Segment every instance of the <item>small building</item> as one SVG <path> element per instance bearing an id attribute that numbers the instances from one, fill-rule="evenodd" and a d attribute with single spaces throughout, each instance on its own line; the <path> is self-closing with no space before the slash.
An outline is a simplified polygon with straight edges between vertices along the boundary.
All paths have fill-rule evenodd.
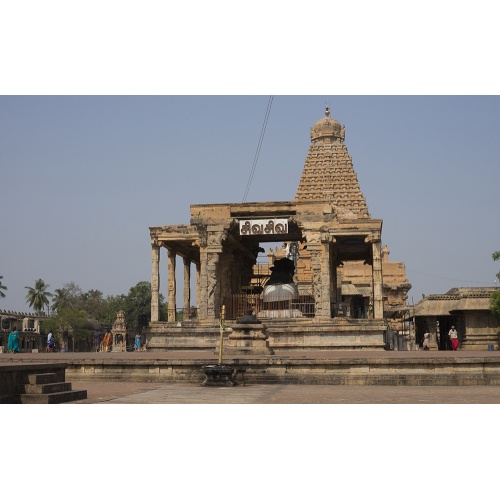
<path id="1" fill-rule="evenodd" d="M 466 350 L 487 350 L 490 345 L 496 350 L 500 348 L 500 318 L 494 316 L 489 309 L 491 296 L 499 288 L 489 287 L 485 288 L 469 287 L 453 288 L 444 294 L 436 294 L 425 297 L 414 306 L 412 313 L 415 322 L 416 340 L 421 345 L 424 333 L 429 332 L 435 347 L 441 350 L 451 350 L 451 345 L 447 334 L 453 325 L 457 329 L 460 348 Z"/>

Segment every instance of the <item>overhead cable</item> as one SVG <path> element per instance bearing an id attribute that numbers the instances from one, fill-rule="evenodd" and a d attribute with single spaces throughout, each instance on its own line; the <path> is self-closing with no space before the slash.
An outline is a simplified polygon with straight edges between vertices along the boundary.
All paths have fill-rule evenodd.
<path id="1" fill-rule="evenodd" d="M 265 116 L 263 124 L 260 135 L 258 144 L 253 163 L 251 171 L 246 187 L 242 202 L 243 203 L 245 202 L 249 191 L 250 187 L 255 171 L 262 144 L 269 117 L 274 96 L 270 96 L 269 98 Z"/>

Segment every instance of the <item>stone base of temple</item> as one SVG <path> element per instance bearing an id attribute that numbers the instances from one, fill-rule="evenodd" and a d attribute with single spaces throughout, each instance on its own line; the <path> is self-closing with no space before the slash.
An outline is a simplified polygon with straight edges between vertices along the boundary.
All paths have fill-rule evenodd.
<path id="1" fill-rule="evenodd" d="M 274 351 L 270 348 L 268 338 L 265 332 L 265 326 L 262 324 L 246 324 L 244 325 L 234 325 L 231 330 L 232 330 L 224 344 L 224 351 L 230 354 L 266 354 L 273 355 Z"/>
<path id="2" fill-rule="evenodd" d="M 344 319 L 340 321 L 333 319 L 290 319 L 262 320 L 270 350 L 280 349 L 291 350 L 334 350 L 338 349 L 355 350 L 383 350 L 385 346 L 385 334 L 387 327 L 383 320 L 356 320 Z M 146 332 L 147 346 L 148 351 L 164 351 L 176 349 L 183 350 L 215 350 L 219 348 L 220 334 L 220 329 L 219 325 L 177 326 L 179 323 L 151 322 Z M 239 325 L 235 323 L 227 322 L 226 340 Z"/>
<path id="3" fill-rule="evenodd" d="M 495 350 L 499 350 L 500 340 L 500 332 L 493 332 L 495 333 L 477 334 L 468 334 L 466 338 L 463 342 L 459 344 L 460 349 L 465 350 L 474 351 Z"/>

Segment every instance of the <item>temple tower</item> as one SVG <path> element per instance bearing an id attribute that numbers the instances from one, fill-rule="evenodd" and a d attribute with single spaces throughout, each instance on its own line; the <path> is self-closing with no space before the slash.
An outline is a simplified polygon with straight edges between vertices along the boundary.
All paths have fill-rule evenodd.
<path id="1" fill-rule="evenodd" d="M 338 121 L 330 117 L 330 111 L 326 106 L 325 117 L 317 121 L 315 125 L 310 129 L 311 143 L 300 180 L 296 196 L 296 202 L 322 201 L 332 205 L 337 213 L 354 218 L 366 218 L 370 217 L 364 196 L 361 191 L 351 158 L 344 143 L 345 135 L 345 127 L 340 125 Z"/>
<path id="2" fill-rule="evenodd" d="M 344 143 L 345 129 L 338 121 L 330 117 L 330 109 L 326 106 L 325 117 L 317 121 L 310 130 L 311 143 L 301 176 L 295 200 L 299 225 L 307 242 L 307 248 L 310 254 L 313 277 L 313 293 L 316 299 L 316 316 L 326 318 L 339 313 L 338 308 L 346 307 L 340 270 L 346 261 L 359 261 L 371 266 L 371 292 L 369 300 L 365 300 L 362 306 L 364 315 L 377 319 L 383 319 L 383 296 L 381 242 L 382 221 L 371 218 L 347 149 Z M 356 300 L 362 300 L 361 296 Z"/>

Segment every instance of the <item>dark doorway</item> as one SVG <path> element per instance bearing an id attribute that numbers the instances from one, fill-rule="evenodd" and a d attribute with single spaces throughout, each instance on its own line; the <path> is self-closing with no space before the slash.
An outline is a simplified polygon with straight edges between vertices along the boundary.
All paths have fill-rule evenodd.
<path id="1" fill-rule="evenodd" d="M 351 317 L 355 319 L 364 319 L 366 318 L 365 309 L 365 301 L 363 296 L 354 296 L 352 297 L 351 308 Z"/>

